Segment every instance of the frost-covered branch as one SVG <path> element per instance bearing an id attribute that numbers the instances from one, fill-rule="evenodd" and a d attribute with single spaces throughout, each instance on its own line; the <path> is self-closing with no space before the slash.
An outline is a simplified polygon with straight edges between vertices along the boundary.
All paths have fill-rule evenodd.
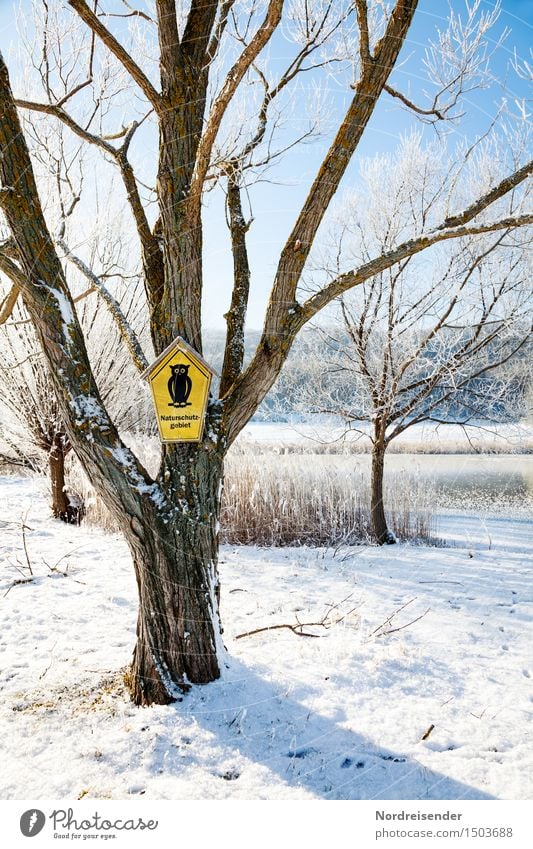
<path id="1" fill-rule="evenodd" d="M 115 57 L 121 63 L 144 94 L 155 110 L 159 112 L 162 106 L 161 97 L 150 81 L 128 52 L 124 48 L 89 7 L 84 0 L 67 0 L 69 4 L 92 31 L 96 34 Z"/>
<path id="2" fill-rule="evenodd" d="M 144 372 L 148 367 L 148 363 L 138 339 L 122 310 L 119 303 L 111 294 L 103 282 L 82 259 L 74 254 L 64 240 L 56 237 L 56 242 L 64 253 L 65 258 L 75 266 L 91 284 L 93 288 L 100 296 L 108 309 L 125 344 L 133 362 L 140 373 Z"/>
<path id="3" fill-rule="evenodd" d="M 133 454 L 123 445 L 100 397 L 88 357 L 82 332 L 60 262 L 43 216 L 32 167 L 10 87 L 7 69 L 0 55 L 0 141 L 3 154 L 0 160 L 0 184 L 12 186 L 14 190 L 5 211 L 5 216 L 18 252 L 23 278 L 21 287 L 25 304 L 31 318 L 48 364 L 64 421 L 70 438 L 79 456 L 111 503 L 121 502 L 129 517 L 139 513 L 141 495 L 148 492 L 152 481 Z"/>

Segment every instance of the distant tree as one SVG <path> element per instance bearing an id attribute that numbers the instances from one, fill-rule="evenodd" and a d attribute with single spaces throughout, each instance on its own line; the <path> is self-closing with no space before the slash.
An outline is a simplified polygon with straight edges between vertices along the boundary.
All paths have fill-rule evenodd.
<path id="1" fill-rule="evenodd" d="M 9 449 L 4 459 L 44 472 L 49 478 L 51 497 L 51 511 L 53 516 L 71 524 L 79 524 L 85 511 L 79 495 L 70 489 L 67 484 L 66 461 L 72 448 L 62 416 L 47 363 L 32 326 L 24 310 L 17 308 L 12 320 L 0 327 L 0 420 L 2 427 L 2 441 Z M 112 322 L 103 312 L 100 303 L 84 295 L 87 301 L 79 307 L 81 322 L 87 334 L 95 371 L 104 398 L 123 432 L 148 431 L 149 415 L 147 395 L 131 399 L 123 389 L 131 374 L 131 362 L 125 353 L 121 338 Z"/>
<path id="2" fill-rule="evenodd" d="M 421 105 L 401 90 L 393 75 L 417 9 L 417 0 L 375 1 L 213 0 L 159 0 L 132 11 L 110 1 L 104 13 L 82 0 L 68 0 L 70 17 L 61 19 L 60 4 L 47 0 L 41 30 L 47 35 L 32 61 L 42 85 L 41 96 L 13 97 L 5 64 L 0 62 L 0 198 L 24 279 L 11 292 L 20 291 L 46 356 L 69 437 L 90 478 L 121 527 L 131 550 L 139 591 L 137 641 L 130 677 L 133 698 L 138 704 L 168 703 L 193 684 L 216 680 L 224 660 L 218 612 L 218 526 L 225 454 L 274 383 L 301 328 L 336 298 L 433 245 L 464 236 L 504 231 L 533 222 L 519 191 L 532 169 L 519 148 L 494 161 L 483 182 L 463 192 L 462 176 L 469 159 L 461 157 L 448 187 L 448 203 L 419 230 L 405 230 L 394 244 L 330 278 L 318 280 L 313 293 L 306 292 L 303 275 L 322 221 L 382 98 L 389 98 L 435 126 L 460 120 L 466 98 L 489 79 L 490 31 L 498 13 L 485 13 L 477 1 L 466 5 L 464 16 L 453 13 L 426 52 L 420 72 L 428 74 L 429 98 Z M 219 396 L 211 398 L 202 442 L 163 446 L 160 470 L 153 479 L 123 441 L 99 390 L 65 274 L 65 250 L 51 233 L 43 212 L 17 108 L 64 123 L 76 139 L 102 153 L 107 167 L 98 176 L 99 186 L 114 165 L 122 181 L 139 241 L 152 350 L 158 356 L 178 334 L 201 353 L 204 231 L 203 206 L 206 190 L 223 184 L 227 190 L 234 278 L 228 294 L 227 334 Z M 282 151 L 307 134 L 300 123 L 294 136 L 280 120 L 300 97 L 303 75 L 319 84 L 333 77 L 347 99 L 329 97 L 335 127 L 276 263 L 261 338 L 249 364 L 244 364 L 242 343 L 252 269 L 247 244 L 251 222 L 242 215 L 242 193 L 267 164 L 273 169 Z M 141 371 L 148 359 L 134 334 L 115 310 L 125 344 Z M 155 187 L 134 172 L 135 155 L 158 173 Z M 280 45 L 287 61 L 264 62 L 267 46 Z M 65 32 L 51 29 L 60 20 L 69 20 Z M 93 210 L 86 194 L 86 220 Z M 392 175 L 383 173 L 384 192 Z"/>
<path id="3" fill-rule="evenodd" d="M 434 251 L 429 262 L 412 255 L 365 281 L 357 290 L 339 300 L 339 326 L 317 332 L 322 348 L 314 363 L 315 377 L 301 383 L 300 407 L 341 416 L 351 430 L 357 430 L 357 423 L 368 423 L 371 429 L 360 432 L 370 438 L 372 449 L 371 478 L 371 514 L 374 537 L 380 544 L 396 542 L 387 524 L 383 490 L 385 452 L 393 440 L 414 425 L 423 422 L 471 424 L 519 419 L 524 391 L 518 363 L 531 352 L 531 247 L 526 235 L 511 228 L 476 239 L 459 239 L 451 246 Z M 422 227 L 429 205 L 438 203 L 439 170 L 435 165 L 435 150 L 421 147 L 419 140 L 411 139 L 385 167 L 395 174 L 392 193 L 383 196 L 378 172 L 385 164 L 382 158 L 365 163 L 367 208 L 382 210 L 374 225 L 363 231 L 360 206 L 356 216 L 350 200 L 340 210 L 331 238 L 339 237 L 335 249 L 342 263 L 355 252 L 359 257 L 369 249 L 360 235 L 381 243 L 383 253 L 407 227 Z M 307 363 L 313 357 L 308 346 Z"/>
<path id="4" fill-rule="evenodd" d="M 21 316 L 15 334 L 5 335 L 1 342 L 0 375 L 0 409 L 2 413 L 2 441 L 10 448 L 6 459 L 39 468 L 42 464 L 48 473 L 51 487 L 51 508 L 53 516 L 69 523 L 78 523 L 81 518 L 81 504 L 67 492 L 65 477 L 65 460 L 71 449 L 71 445 L 65 429 L 47 366 L 30 324 Z"/>

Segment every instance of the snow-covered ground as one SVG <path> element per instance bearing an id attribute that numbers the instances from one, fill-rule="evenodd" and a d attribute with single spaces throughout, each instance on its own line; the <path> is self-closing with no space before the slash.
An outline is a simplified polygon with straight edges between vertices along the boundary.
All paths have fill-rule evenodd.
<path id="1" fill-rule="evenodd" d="M 530 620 L 533 597 L 530 569 L 532 541 L 528 522 L 462 514 L 441 519 L 440 530 L 450 544 L 446 548 L 361 546 L 350 550 L 224 548 L 221 554 L 222 610 L 229 661 L 222 681 L 195 689 L 176 705 L 137 710 L 126 698 L 121 671 L 130 660 L 135 634 L 136 588 L 127 550 L 121 538 L 88 528 L 70 528 L 48 518 L 44 481 L 8 477 L 0 480 L 1 733 L 1 799 L 80 798 L 228 799 L 445 799 L 528 798 L 533 767 L 527 736 L 527 717 L 533 701 Z M 238 634 L 261 626 L 321 620 L 330 605 L 341 603 L 330 615 L 344 620 L 328 629 L 310 628 L 320 639 L 299 637 L 286 629 L 235 639 Z"/>

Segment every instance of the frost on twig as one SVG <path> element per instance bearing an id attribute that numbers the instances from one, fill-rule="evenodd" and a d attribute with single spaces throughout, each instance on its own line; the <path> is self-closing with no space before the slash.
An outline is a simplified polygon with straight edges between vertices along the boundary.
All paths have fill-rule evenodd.
<path id="1" fill-rule="evenodd" d="M 22 543 L 24 554 L 25 564 L 21 564 L 17 557 L 18 566 L 16 563 L 11 563 L 23 577 L 13 580 L 4 593 L 3 595 L 4 599 L 14 587 L 27 584 L 40 582 L 40 576 L 35 572 L 34 564 L 31 560 L 26 537 L 26 531 L 34 530 L 26 524 L 26 515 L 21 523 Z M 59 564 L 76 551 L 84 546 L 78 546 L 60 557 L 53 566 L 48 563 L 41 557 L 42 564 L 46 566 L 49 571 L 47 577 L 52 577 L 56 576 L 65 577 L 72 577 L 69 573 L 69 564 L 67 563 L 64 569 L 59 569 Z M 77 583 L 84 584 L 85 582 L 76 579 L 72 579 Z M 27 570 L 28 574 L 25 574 L 23 570 Z"/>

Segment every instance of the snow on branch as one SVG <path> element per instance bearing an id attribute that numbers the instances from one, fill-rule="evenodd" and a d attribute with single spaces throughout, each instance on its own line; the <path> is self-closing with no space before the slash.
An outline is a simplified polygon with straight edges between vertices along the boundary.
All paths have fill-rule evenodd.
<path id="1" fill-rule="evenodd" d="M 128 350 L 132 360 L 136 367 L 141 373 L 148 368 L 148 362 L 143 352 L 138 339 L 131 326 L 127 320 L 118 302 L 111 294 L 99 277 L 93 272 L 81 258 L 73 254 L 63 238 L 57 238 L 56 242 L 65 254 L 65 258 L 77 268 L 91 284 L 100 296 L 106 305 Z"/>

